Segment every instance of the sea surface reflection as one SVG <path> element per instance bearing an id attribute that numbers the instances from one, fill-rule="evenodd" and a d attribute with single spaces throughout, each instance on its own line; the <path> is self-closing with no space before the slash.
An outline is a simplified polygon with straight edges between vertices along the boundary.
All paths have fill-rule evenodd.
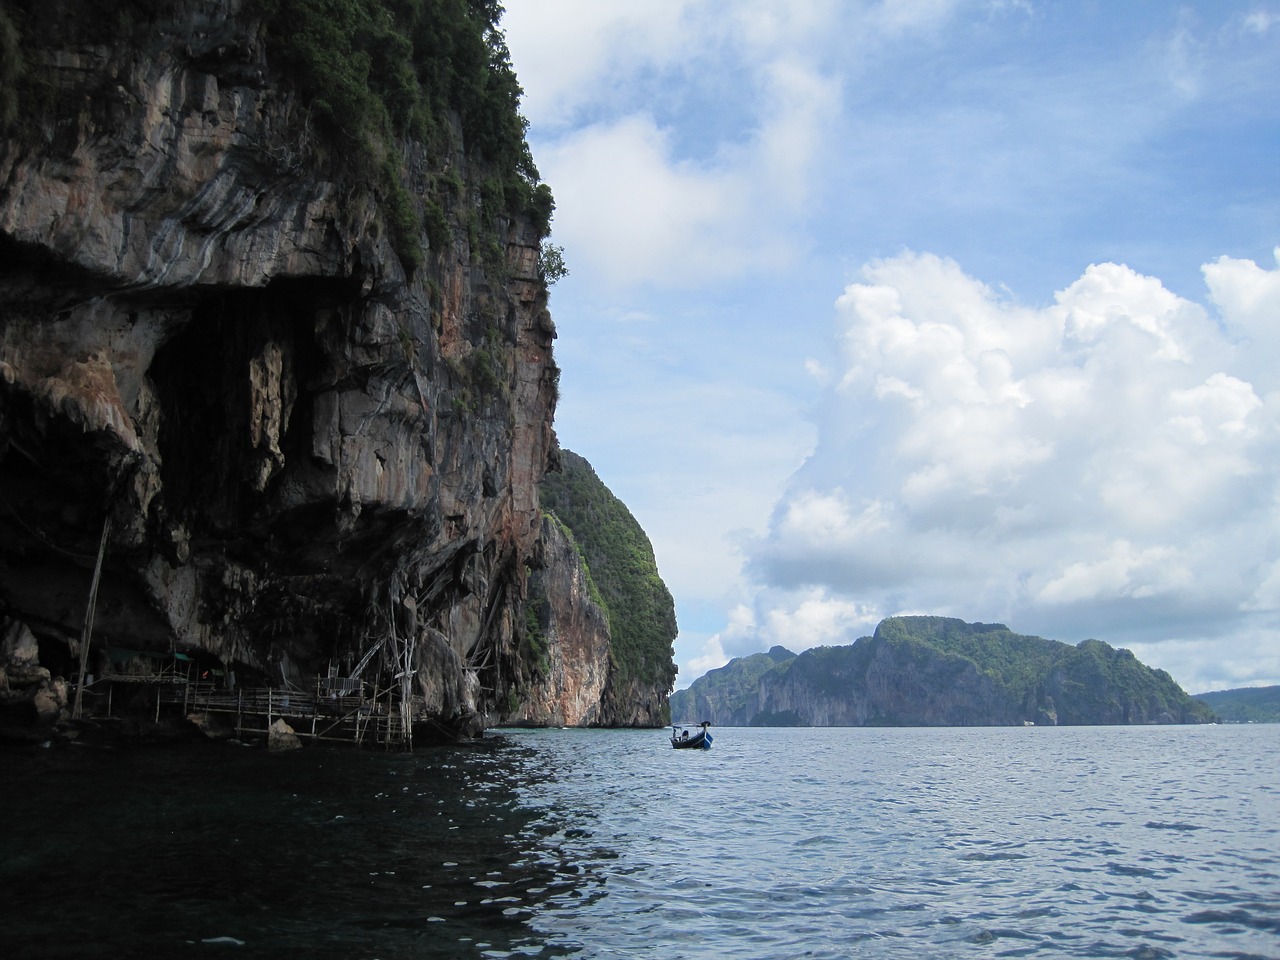
<path id="1" fill-rule="evenodd" d="M 549 901 L 589 896 L 582 866 L 561 859 L 544 811 L 523 804 L 519 789 L 534 788 L 548 776 L 523 745 L 498 737 L 470 747 L 418 750 L 413 755 L 316 748 L 283 755 L 232 745 L 103 749 L 68 747 L 5 752 L 6 782 L 0 802 L 0 884 L 5 900 L 7 957 L 207 956 L 225 951 L 236 957 L 381 958 L 550 955 L 527 921 Z"/>
<path id="2" fill-rule="evenodd" d="M 5 957 L 192 956 L 356 958 L 519 957 L 785 958 L 790 957 L 1280 957 L 1280 726 L 1247 727 L 720 730 L 712 751 L 671 751 L 662 731 L 512 731 L 467 747 L 420 750 L 411 755 L 314 748 L 279 756 L 231 744 L 109 750 L 78 746 L 6 751 L 0 811 L 0 885 L 5 897 Z"/>

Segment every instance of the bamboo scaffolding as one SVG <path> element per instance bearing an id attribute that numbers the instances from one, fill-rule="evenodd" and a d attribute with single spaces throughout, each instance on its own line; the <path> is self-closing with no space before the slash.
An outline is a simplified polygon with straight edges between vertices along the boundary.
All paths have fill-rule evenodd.
<path id="1" fill-rule="evenodd" d="M 203 684 L 191 683 L 178 690 L 175 685 L 157 686 L 157 717 L 161 704 L 180 706 L 185 710 L 234 716 L 237 734 L 264 734 L 274 719 L 285 718 L 300 721 L 294 735 L 316 741 L 341 742 L 362 744 L 369 739 L 390 749 L 397 746 L 408 747 L 412 742 L 412 719 L 406 724 L 404 713 L 407 706 L 410 718 L 414 707 L 423 705 L 418 697 L 406 705 L 396 702 L 397 683 L 393 682 L 384 689 L 376 688 L 373 697 L 355 696 L 332 697 L 291 691 L 283 695 L 271 688 L 263 690 L 239 689 L 234 693 L 216 691 Z M 263 721 L 261 727 L 252 723 L 256 719 Z"/>
<path id="2" fill-rule="evenodd" d="M 97 553 L 81 637 L 78 677 L 72 715 L 74 719 L 80 719 L 82 715 L 83 690 L 94 619 L 96 614 L 96 602 L 102 566 L 109 535 L 111 516 L 109 511 L 104 520 L 99 548 Z"/>

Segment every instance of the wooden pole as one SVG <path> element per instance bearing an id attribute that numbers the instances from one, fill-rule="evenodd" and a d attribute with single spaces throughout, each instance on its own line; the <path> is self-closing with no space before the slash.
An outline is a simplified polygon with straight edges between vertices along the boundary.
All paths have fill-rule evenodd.
<path id="1" fill-rule="evenodd" d="M 73 718 L 78 719 L 82 716 L 82 696 L 88 656 L 96 607 L 96 597 L 99 585 L 102 565 L 110 529 L 110 513 L 108 512 L 104 522 L 91 585 L 84 623 L 82 629 L 78 679 L 73 709 Z"/>
<path id="2" fill-rule="evenodd" d="M 389 749 L 391 734 L 391 718 L 393 707 L 392 697 L 393 693 L 395 681 L 393 677 L 387 689 L 386 717 L 384 729 L 384 739 L 383 744 L 385 749 Z"/>

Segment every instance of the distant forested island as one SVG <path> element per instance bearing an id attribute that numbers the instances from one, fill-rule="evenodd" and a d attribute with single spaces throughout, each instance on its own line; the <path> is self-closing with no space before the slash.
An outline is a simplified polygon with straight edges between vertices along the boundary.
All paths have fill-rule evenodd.
<path id="1" fill-rule="evenodd" d="M 1195 699 L 1207 705 L 1220 721 L 1231 723 L 1280 723 L 1280 686 L 1269 686 L 1232 689 L 1196 695 Z"/>
<path id="2" fill-rule="evenodd" d="M 1131 652 L 1091 638 L 1076 645 L 1014 633 L 1003 624 L 969 623 L 953 618 L 914 616 L 882 620 L 874 634 L 848 645 L 813 648 L 797 655 L 782 647 L 736 660 L 707 674 L 670 698 L 673 719 L 741 726 L 906 726 L 1141 724 L 1212 722 L 1215 714 L 1208 704 L 1189 696 L 1166 672 L 1143 665 Z"/>

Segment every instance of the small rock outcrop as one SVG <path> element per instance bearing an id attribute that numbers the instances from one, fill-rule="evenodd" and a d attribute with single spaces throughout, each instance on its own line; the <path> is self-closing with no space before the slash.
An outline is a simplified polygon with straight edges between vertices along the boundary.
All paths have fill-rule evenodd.
<path id="1" fill-rule="evenodd" d="M 267 747 L 270 752 L 279 753 L 299 749 L 302 745 L 294 729 L 283 719 L 277 719 L 269 726 L 267 738 Z"/>
<path id="2" fill-rule="evenodd" d="M 0 738 L 27 740 L 43 740 L 52 734 L 55 727 L 68 720 L 68 688 L 65 679 L 51 676 L 50 671 L 40 663 L 38 642 L 34 634 L 22 622 L 0 618 Z"/>

